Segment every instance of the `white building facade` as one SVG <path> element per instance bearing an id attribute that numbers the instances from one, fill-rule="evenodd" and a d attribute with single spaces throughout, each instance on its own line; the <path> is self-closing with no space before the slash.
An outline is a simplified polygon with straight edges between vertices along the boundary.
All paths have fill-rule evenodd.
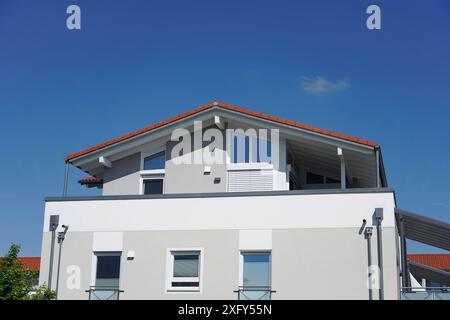
<path id="1" fill-rule="evenodd" d="M 379 144 L 269 116 L 215 101 L 186 113 L 105 143 L 68 156 L 65 162 L 87 172 L 91 177 L 79 181 L 89 187 L 102 187 L 102 195 L 93 197 L 48 197 L 45 203 L 40 281 L 58 290 L 58 299 L 369 299 L 398 299 L 400 290 L 400 257 L 395 215 L 396 202 L 394 190 L 388 188 Z M 261 136 L 261 129 L 268 130 L 269 134 Z M 217 161 L 208 161 L 208 155 Z"/>

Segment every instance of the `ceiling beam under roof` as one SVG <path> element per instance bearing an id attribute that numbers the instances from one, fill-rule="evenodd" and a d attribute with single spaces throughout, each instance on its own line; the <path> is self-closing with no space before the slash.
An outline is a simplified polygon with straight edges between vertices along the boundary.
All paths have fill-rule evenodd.
<path id="1" fill-rule="evenodd" d="M 99 163 L 105 167 L 111 168 L 112 166 L 112 165 L 111 161 L 106 158 L 107 157 L 101 156 L 99 158 Z"/>
<path id="2" fill-rule="evenodd" d="M 346 184 L 345 180 L 347 179 L 351 185 L 352 183 L 353 185 L 353 176 L 352 172 L 345 159 L 343 150 L 341 147 L 337 147 L 337 154 L 340 160 L 341 166 L 341 184 L 342 188 L 346 188 L 345 184 Z"/>

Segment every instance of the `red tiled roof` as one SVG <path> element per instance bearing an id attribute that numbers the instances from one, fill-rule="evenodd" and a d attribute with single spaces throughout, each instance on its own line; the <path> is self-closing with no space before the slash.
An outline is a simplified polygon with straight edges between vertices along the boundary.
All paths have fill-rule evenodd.
<path id="1" fill-rule="evenodd" d="M 99 179 L 94 176 L 89 176 L 91 177 L 87 177 L 79 179 L 78 181 L 81 185 L 94 186 L 103 184 L 103 180 L 101 179 Z"/>
<path id="2" fill-rule="evenodd" d="M 439 269 L 446 270 L 450 270 L 450 254 L 408 254 L 408 256 L 409 260 L 422 264 Z"/>
<path id="3" fill-rule="evenodd" d="M 237 112 L 248 115 L 282 124 L 288 125 L 313 132 L 322 134 L 333 137 L 373 147 L 378 146 L 378 143 L 326 130 L 307 125 L 293 121 L 253 111 L 217 101 L 204 105 L 192 110 L 170 118 L 133 132 L 89 148 L 69 155 L 65 159 L 69 161 L 92 152 L 139 135 L 195 114 L 210 108 L 216 107 Z"/>
<path id="4" fill-rule="evenodd" d="M 96 182 L 97 180 L 97 178 L 95 177 L 84 177 L 86 178 L 82 178 L 78 181 L 81 183 L 82 182 Z"/>
<path id="5" fill-rule="evenodd" d="M 18 257 L 18 259 L 27 269 L 32 270 L 39 270 L 40 268 L 40 262 L 41 258 L 39 257 Z"/>

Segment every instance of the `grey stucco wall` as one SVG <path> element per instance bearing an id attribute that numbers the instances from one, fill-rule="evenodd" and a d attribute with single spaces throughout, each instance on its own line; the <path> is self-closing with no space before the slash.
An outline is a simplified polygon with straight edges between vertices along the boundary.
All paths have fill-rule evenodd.
<path id="1" fill-rule="evenodd" d="M 223 192 L 226 192 L 226 183 L 227 174 L 225 154 L 225 137 L 223 143 L 223 148 L 215 150 L 223 155 L 222 164 L 211 164 L 211 173 L 207 174 L 204 173 L 205 164 L 176 164 L 171 157 L 173 147 L 179 142 L 169 141 L 166 144 L 166 158 L 164 182 L 164 193 L 168 194 L 173 193 Z M 103 195 L 122 195 L 139 194 L 140 190 L 140 179 L 141 153 L 134 154 L 113 162 L 111 168 L 105 168 L 104 174 Z M 203 152 L 204 149 L 209 148 L 209 142 L 204 142 L 202 150 L 195 150 L 192 152 Z M 194 141 L 193 136 L 191 133 L 191 146 L 193 151 Z"/>
<path id="2" fill-rule="evenodd" d="M 221 149 L 217 148 L 215 152 L 219 152 L 223 155 L 222 164 L 211 164 L 211 174 L 204 174 L 204 164 L 176 164 L 171 157 L 173 147 L 179 142 L 169 141 L 166 146 L 166 165 L 164 187 L 164 193 L 191 193 L 214 192 L 226 192 L 226 181 L 227 173 L 225 153 L 225 134 L 222 129 L 222 135 L 224 139 L 222 143 L 224 147 Z M 202 152 L 207 148 L 209 148 L 209 142 L 204 142 L 201 150 L 194 150 L 194 139 L 191 133 L 191 150 L 197 153 Z M 220 182 L 215 182 L 215 179 L 220 179 Z"/>
<path id="3" fill-rule="evenodd" d="M 105 168 L 104 174 L 103 195 L 122 195 L 139 194 L 139 184 L 140 178 L 139 174 L 140 168 L 140 153 L 136 153 L 134 154 L 113 162 L 111 168 Z"/>
<path id="4" fill-rule="evenodd" d="M 93 232 L 68 232 L 61 251 L 60 281 L 59 284 L 59 298 L 70 300 L 87 300 L 89 295 L 86 291 L 90 285 L 92 258 L 92 252 Z M 48 282 L 51 240 L 51 232 L 45 232 L 43 236 L 39 282 L 40 284 Z M 55 240 L 55 245 L 53 266 L 52 289 L 56 289 L 56 279 L 58 264 L 58 258 L 59 244 Z M 78 288 L 69 289 L 69 286 L 77 286 L 78 281 Z"/>
<path id="5" fill-rule="evenodd" d="M 142 231 L 124 232 L 120 277 L 120 286 L 124 291 L 121 295 L 121 299 L 237 299 L 237 294 L 232 292 L 238 287 L 239 267 L 239 230 L 234 230 L 203 231 Z M 363 236 L 358 234 L 358 228 L 330 228 L 326 229 L 294 229 L 272 230 L 272 288 L 277 291 L 272 299 L 368 299 L 367 278 L 367 243 Z M 60 299 L 87 299 L 89 295 L 85 292 L 89 287 L 91 280 L 93 232 L 69 232 L 63 246 L 60 283 Z M 203 293 L 165 293 L 167 248 L 200 247 L 204 249 L 203 278 Z M 384 269 L 385 299 L 397 299 L 397 275 L 394 228 L 383 228 Z M 46 282 L 48 275 L 48 259 L 51 234 L 46 231 L 43 238 L 40 283 Z M 73 274 L 67 274 L 68 266 L 78 266 L 80 271 L 80 289 L 68 289 L 67 282 Z M 372 238 L 373 262 L 376 265 L 376 235 Z M 135 251 L 135 260 L 127 260 L 126 255 L 129 250 Z M 56 275 L 58 246 L 56 244 L 54 272 Z M 374 297 L 378 298 L 378 291 L 374 290 Z M 53 288 L 57 282 L 54 277 Z"/>
<path id="6" fill-rule="evenodd" d="M 121 286 L 124 290 L 122 299 L 236 299 L 236 294 L 232 292 L 237 289 L 239 253 L 236 249 L 238 245 L 238 231 L 230 231 L 165 231 L 143 232 L 129 232 L 124 235 L 124 252 L 131 250 L 136 251 L 136 259 L 129 261 L 122 259 L 123 264 L 121 282 Z M 165 293 L 166 287 L 166 257 L 168 248 L 192 248 L 199 247 L 204 248 L 203 267 L 203 287 L 201 293 Z"/>
<path id="7" fill-rule="evenodd" d="M 331 229 L 311 229 L 273 230 L 272 266 L 272 282 L 274 290 L 278 290 L 273 299 L 369 299 L 369 294 L 366 282 L 367 278 L 368 257 L 367 242 L 363 235 L 358 235 L 359 228 L 335 228 Z M 397 299 L 397 277 L 394 228 L 384 228 L 383 233 L 385 292 L 385 299 Z M 372 247 L 372 263 L 377 264 L 376 234 L 371 239 Z M 378 290 L 373 290 L 374 299 L 378 299 Z"/>

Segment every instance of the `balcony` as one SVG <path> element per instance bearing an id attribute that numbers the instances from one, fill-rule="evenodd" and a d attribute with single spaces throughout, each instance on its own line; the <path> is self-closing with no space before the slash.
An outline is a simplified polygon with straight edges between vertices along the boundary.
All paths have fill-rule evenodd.
<path id="1" fill-rule="evenodd" d="M 123 293 L 123 290 L 121 290 L 117 287 L 105 286 L 91 286 L 89 290 L 85 291 L 89 293 L 89 300 L 119 300 L 119 296 L 122 291 Z"/>
<path id="2" fill-rule="evenodd" d="M 403 300 L 450 300 L 450 291 L 448 288 L 436 287 L 422 287 L 420 288 L 402 288 L 401 293 L 400 299 Z"/>
<path id="3" fill-rule="evenodd" d="M 241 286 L 237 289 L 239 290 L 233 291 L 238 294 L 238 300 L 271 300 L 272 293 L 274 293 L 277 291 L 272 290 L 271 287 L 263 286 Z"/>

